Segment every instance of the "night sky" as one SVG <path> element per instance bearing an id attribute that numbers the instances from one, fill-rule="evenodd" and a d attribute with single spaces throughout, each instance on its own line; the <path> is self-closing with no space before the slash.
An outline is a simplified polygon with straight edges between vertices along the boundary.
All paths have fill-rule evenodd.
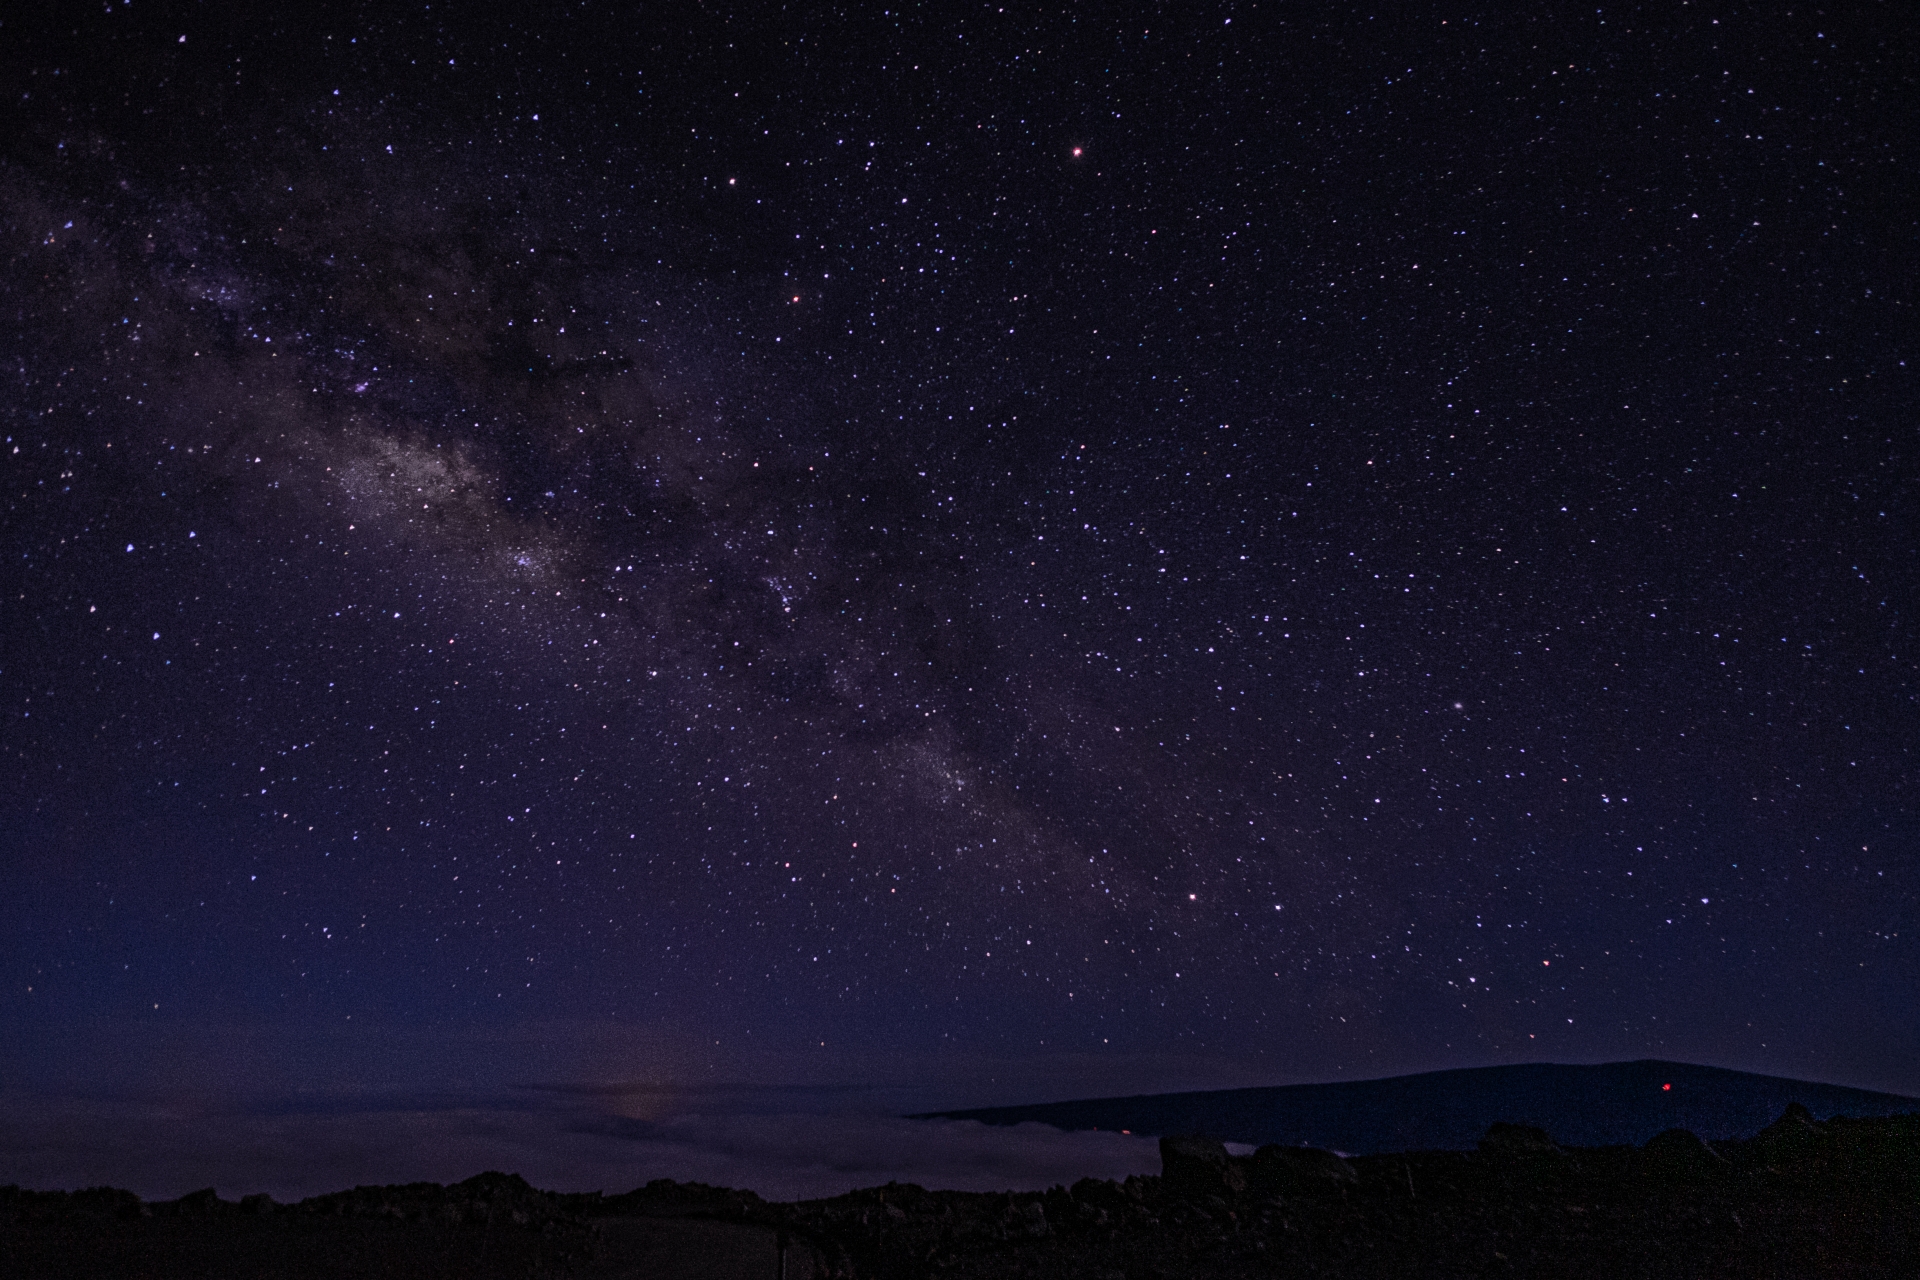
<path id="1" fill-rule="evenodd" d="M 479 1085 L 898 1087 L 926 1106 L 1365 1076 L 1474 1064 L 1663 1057 L 1920 1093 L 1915 437 L 1916 21 L 1909 7 L 1176 5 L 1163 10 L 555 5 L 543 13 L 337 5 L 285 20 L 248 5 L 113 3 L 10 10 L 0 26 L 0 1041 L 9 1097 L 61 1089 L 452 1090 Z"/>

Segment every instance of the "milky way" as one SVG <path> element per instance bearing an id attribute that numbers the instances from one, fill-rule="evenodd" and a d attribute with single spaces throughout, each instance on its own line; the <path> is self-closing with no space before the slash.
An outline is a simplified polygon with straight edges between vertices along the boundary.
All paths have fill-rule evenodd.
<path id="1" fill-rule="evenodd" d="M 92 19 L 86 47 L 46 33 L 8 64 L 18 126 L 0 164 L 6 337 L 5 1016 L 20 1022 L 619 1021 L 693 1041 L 1045 1054 L 1192 1053 L 1297 1077 L 1496 1060 L 1653 1054 L 1912 1088 L 1883 1029 L 1912 973 L 1911 447 L 1907 383 L 1885 138 L 1857 112 L 1880 64 L 1822 64 L 1820 45 L 1872 32 L 1715 33 L 1712 17 L 1561 30 L 1202 21 L 1094 35 L 1050 20 L 693 22 L 648 41 L 608 17 L 540 34 L 361 21 L 244 35 L 131 14 Z"/>

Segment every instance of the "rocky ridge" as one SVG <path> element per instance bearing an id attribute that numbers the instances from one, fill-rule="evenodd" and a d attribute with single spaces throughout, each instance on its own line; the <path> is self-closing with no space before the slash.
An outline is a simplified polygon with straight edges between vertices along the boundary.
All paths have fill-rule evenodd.
<path id="1" fill-rule="evenodd" d="M 1205 1136 L 1163 1138 L 1161 1176 L 1075 1183 L 1041 1192 L 961 1193 L 895 1183 L 822 1200 L 772 1204 L 749 1192 L 659 1180 L 621 1196 L 546 1194 L 511 1175 L 485 1174 L 458 1184 L 358 1188 L 282 1207 L 259 1195 L 231 1203 L 204 1192 L 157 1204 L 106 1188 L 70 1193 L 0 1189 L 0 1270 L 11 1276 L 252 1275 L 549 1276 L 671 1274 L 626 1268 L 611 1254 L 612 1224 L 643 1221 L 724 1224 L 778 1238 L 790 1264 L 788 1275 L 873 1280 L 916 1277 L 1083 1277 L 1089 1280 L 1173 1280 L 1177 1277 L 1390 1276 L 1696 1277 L 1903 1276 L 1920 1273 L 1920 1115 L 1819 1122 L 1797 1105 L 1746 1141 L 1706 1142 L 1683 1130 L 1668 1130 L 1640 1147 L 1564 1148 L 1536 1127 L 1494 1124 L 1475 1149 L 1350 1157 L 1311 1148 L 1268 1146 L 1241 1157 Z M 182 1265 L 157 1271 L 149 1264 L 164 1254 Z"/>

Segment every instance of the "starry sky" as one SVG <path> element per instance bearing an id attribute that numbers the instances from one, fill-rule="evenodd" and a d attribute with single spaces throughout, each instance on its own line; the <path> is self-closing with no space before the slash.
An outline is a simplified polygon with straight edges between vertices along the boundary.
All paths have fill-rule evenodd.
<path id="1" fill-rule="evenodd" d="M 0 1039 L 7 1086 L 431 1090 L 489 1081 L 914 1085 L 924 1106 L 1378 1075 L 1464 1064 L 1664 1057 L 1918 1093 L 1916 735 L 1913 134 L 1920 30 L 1906 6 L 1208 4 L 1116 11 L 1006 6 L 310 6 L 291 19 L 232 4 L 112 3 L 10 10 L 0 25 Z"/>

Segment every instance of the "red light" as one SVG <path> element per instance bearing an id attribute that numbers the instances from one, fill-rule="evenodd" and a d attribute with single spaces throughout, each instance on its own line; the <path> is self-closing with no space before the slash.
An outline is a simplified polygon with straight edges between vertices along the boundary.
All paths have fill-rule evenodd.
<path id="1" fill-rule="evenodd" d="M 1670 1091 L 1672 1087 L 1670 1083 L 1663 1083 L 1662 1087 L 1663 1091 Z"/>

